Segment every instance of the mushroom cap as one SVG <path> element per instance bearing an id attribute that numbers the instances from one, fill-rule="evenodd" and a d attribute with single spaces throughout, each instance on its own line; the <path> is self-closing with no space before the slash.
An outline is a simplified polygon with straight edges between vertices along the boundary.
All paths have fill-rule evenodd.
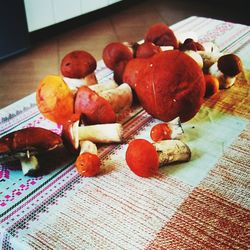
<path id="1" fill-rule="evenodd" d="M 109 69 L 114 70 L 120 62 L 125 61 L 127 61 L 133 58 L 133 51 L 129 47 L 122 43 L 118 42 L 111 42 L 113 43 L 109 43 L 103 50 L 102 57 L 105 64 Z"/>
<path id="2" fill-rule="evenodd" d="M 190 119 L 198 112 L 204 100 L 203 99 L 205 92 L 205 84 L 203 72 L 195 61 L 189 56 L 178 50 L 174 50 L 170 51 L 165 51 L 157 54 L 152 57 L 146 59 L 142 58 L 136 58 L 128 62 L 125 70 L 123 79 L 134 89 L 143 108 L 154 117 L 164 121 L 170 121 L 179 116 L 182 122 L 188 121 Z"/>
<path id="3" fill-rule="evenodd" d="M 61 137 L 57 134 L 47 129 L 38 127 L 30 127 L 26 128 L 12 132 L 0 138 L 0 160 L 9 160 L 21 158 L 27 156 L 27 151 L 29 155 L 35 155 L 49 151 L 63 146 Z"/>
<path id="4" fill-rule="evenodd" d="M 178 42 L 176 37 L 174 33 L 166 24 L 162 23 L 157 23 L 151 26 L 150 26 L 146 33 L 144 38 L 145 42 L 151 42 L 159 46 L 173 46 L 175 49 L 178 48 Z"/>
<path id="5" fill-rule="evenodd" d="M 224 74 L 228 76 L 233 77 L 237 75 L 238 74 L 243 71 L 243 66 L 241 60 L 237 55 L 233 54 L 227 54 L 222 56 L 218 59 L 217 66 L 218 64 L 218 69 Z"/>
<path id="6" fill-rule="evenodd" d="M 111 104 L 106 100 L 88 87 L 87 86 L 84 86 L 80 87 L 76 95 L 75 102 L 75 112 L 79 115 L 84 116 L 85 120 L 86 118 L 86 123 L 91 124 L 95 124 L 114 123 L 116 120 L 116 115 L 112 108 Z"/>
<path id="7" fill-rule="evenodd" d="M 161 50 L 161 48 L 153 43 L 151 42 L 145 42 L 141 44 L 137 47 L 136 54 L 136 58 L 147 58 L 153 56 L 155 54 L 160 52 Z"/>
<path id="8" fill-rule="evenodd" d="M 156 175 L 159 167 L 159 160 L 157 152 L 155 148 L 151 143 L 144 139 L 135 139 L 129 143 L 128 147 L 126 151 L 126 156 L 125 154 L 126 161 L 130 169 L 137 175 L 143 177 L 151 177 Z"/>
<path id="9" fill-rule="evenodd" d="M 62 124 L 66 123 L 70 120 L 76 120 L 77 118 L 74 113 L 74 95 L 66 84 L 61 77 L 53 75 L 49 75 L 42 79 L 37 87 L 36 94 L 36 100 L 38 108 L 43 115 L 48 119 L 58 124 Z"/>
<path id="10" fill-rule="evenodd" d="M 77 50 L 69 53 L 65 55 L 61 62 L 61 67 L 60 65 L 62 75 L 66 77 L 73 78 L 83 78 L 88 75 L 94 72 L 97 66 L 96 59 L 89 53 L 85 51 L 81 50 Z"/>

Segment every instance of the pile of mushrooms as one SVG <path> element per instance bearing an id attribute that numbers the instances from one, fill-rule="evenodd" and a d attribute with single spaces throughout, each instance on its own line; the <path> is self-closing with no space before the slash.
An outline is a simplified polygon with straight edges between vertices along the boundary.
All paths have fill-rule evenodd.
<path id="1" fill-rule="evenodd" d="M 106 66 L 113 71 L 113 79 L 102 83 L 98 82 L 95 73 L 97 65 L 95 58 L 85 50 L 78 50 L 70 52 L 63 57 L 60 67 L 61 75 L 49 75 L 43 78 L 37 87 L 36 96 L 37 105 L 40 111 L 47 119 L 62 126 L 61 137 L 56 136 L 55 144 L 47 146 L 46 150 L 50 150 L 63 144 L 77 156 L 76 167 L 81 176 L 93 176 L 99 174 L 101 162 L 98 156 L 98 145 L 106 143 L 121 143 L 123 139 L 123 129 L 121 124 L 117 122 L 117 115 L 132 106 L 136 99 L 147 112 L 154 117 L 164 122 L 152 128 L 150 135 L 153 143 L 140 139 L 130 142 L 126 154 L 126 161 L 131 170 L 139 176 L 149 177 L 157 173 L 159 166 L 175 162 L 189 161 L 191 157 L 191 152 L 187 145 L 180 140 L 180 136 L 183 132 L 180 123 L 189 121 L 196 115 L 205 99 L 217 93 L 219 89 L 232 87 L 237 76 L 243 69 L 240 58 L 233 54 L 222 54 L 214 43 L 200 43 L 192 33 L 179 35 L 174 33 L 165 23 L 158 23 L 149 27 L 145 33 L 144 40 L 140 42 L 110 42 L 103 50 L 102 57 Z M 5 159 L 10 159 L 10 155 L 21 159 L 24 173 L 27 174 L 26 163 L 36 162 L 35 153 L 25 143 L 24 152 L 16 145 L 17 137 L 26 142 L 31 133 L 35 140 L 40 140 L 41 132 L 34 128 L 14 132 L 0 139 L 0 158 Z M 25 134 L 25 137 L 16 136 Z"/>

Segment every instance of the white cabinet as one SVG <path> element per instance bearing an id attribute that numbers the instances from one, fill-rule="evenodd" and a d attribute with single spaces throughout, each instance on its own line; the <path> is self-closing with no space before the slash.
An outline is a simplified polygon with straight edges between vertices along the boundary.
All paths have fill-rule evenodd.
<path id="1" fill-rule="evenodd" d="M 66 0 L 53 0 L 53 6 L 54 10 L 55 20 L 56 23 L 78 16 L 82 14 L 81 5 L 81 0 L 76 0 L 72 1 Z"/>
<path id="2" fill-rule="evenodd" d="M 28 27 L 29 32 L 48 26 L 54 23 L 55 23 L 54 13 L 53 9 L 52 0 L 24 0 L 25 6 L 26 15 L 27 19 Z"/>
<path id="3" fill-rule="evenodd" d="M 27 21 L 29 33 L 30 32 L 55 24 L 67 20 L 92 11 L 99 9 L 115 3 L 122 0 L 70 0 L 24 0 Z"/>
<path id="4" fill-rule="evenodd" d="M 92 1 L 86 0 L 81 0 L 81 4 L 82 14 L 83 14 L 99 9 L 107 6 L 108 4 L 108 0 L 90 0 Z"/>

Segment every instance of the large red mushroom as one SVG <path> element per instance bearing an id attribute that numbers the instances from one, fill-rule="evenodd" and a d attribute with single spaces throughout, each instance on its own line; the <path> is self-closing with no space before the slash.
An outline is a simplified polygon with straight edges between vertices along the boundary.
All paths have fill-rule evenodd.
<path id="1" fill-rule="evenodd" d="M 128 83 L 135 91 L 143 108 L 154 117 L 164 121 L 169 121 L 179 116 L 182 122 L 188 121 L 190 119 L 198 112 L 203 102 L 203 98 L 205 93 L 205 84 L 203 72 L 196 62 L 189 56 L 178 50 L 171 50 L 169 51 L 161 52 L 149 58 L 136 58 L 128 62 L 123 77 L 124 82 Z"/>

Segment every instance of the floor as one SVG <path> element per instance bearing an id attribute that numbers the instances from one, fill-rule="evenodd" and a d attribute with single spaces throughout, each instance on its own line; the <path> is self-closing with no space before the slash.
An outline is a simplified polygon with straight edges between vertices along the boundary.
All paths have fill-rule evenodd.
<path id="1" fill-rule="evenodd" d="M 112 8 L 107 11 L 99 12 L 88 19 L 85 17 L 81 23 L 78 19 L 77 25 L 71 26 L 63 31 L 51 33 L 46 31 L 40 32 L 40 37 L 35 33 L 31 35 L 31 48 L 26 52 L 12 58 L 5 60 L 0 63 L 0 109 L 34 92 L 40 80 L 48 74 L 60 74 L 59 68 L 61 60 L 65 54 L 73 50 L 80 49 L 90 52 L 97 60 L 101 59 L 102 51 L 105 46 L 110 42 L 115 41 L 137 41 L 143 38 L 145 32 L 149 26 L 157 22 L 164 22 L 169 25 L 193 15 L 210 17 L 249 25 L 249 18 L 244 14 L 244 5 L 249 0 L 238 0 L 239 5 L 230 6 L 227 1 L 219 0 L 210 0 L 208 4 L 204 1 L 194 0 L 157 0 L 135 1 L 127 1 Z"/>

